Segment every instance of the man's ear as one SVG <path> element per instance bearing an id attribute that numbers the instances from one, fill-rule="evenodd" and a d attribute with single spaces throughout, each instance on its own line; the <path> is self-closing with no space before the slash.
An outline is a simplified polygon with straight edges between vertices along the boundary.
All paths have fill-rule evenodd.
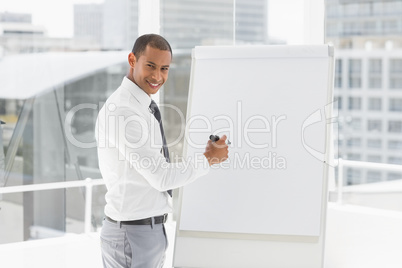
<path id="1" fill-rule="evenodd" d="M 128 61 L 131 68 L 135 68 L 134 67 L 136 63 L 136 59 L 135 55 L 131 52 L 132 53 L 129 53 L 128 57 Z"/>

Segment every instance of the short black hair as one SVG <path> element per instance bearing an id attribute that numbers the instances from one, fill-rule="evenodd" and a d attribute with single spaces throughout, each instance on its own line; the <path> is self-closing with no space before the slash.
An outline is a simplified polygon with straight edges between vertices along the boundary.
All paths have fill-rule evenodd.
<path id="1" fill-rule="evenodd" d="M 170 45 L 167 40 L 163 37 L 159 35 L 155 34 L 146 34 L 137 38 L 137 39 L 134 44 L 132 51 L 135 56 L 137 60 L 145 51 L 145 50 L 148 45 L 154 48 L 161 50 L 170 51 L 172 57 L 172 50 Z"/>

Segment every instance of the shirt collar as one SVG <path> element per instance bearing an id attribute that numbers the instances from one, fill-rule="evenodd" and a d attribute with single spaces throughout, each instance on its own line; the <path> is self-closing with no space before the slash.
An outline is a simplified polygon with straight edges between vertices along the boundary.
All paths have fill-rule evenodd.
<path id="1" fill-rule="evenodd" d="M 133 82 L 125 76 L 122 82 L 121 86 L 128 90 L 137 100 L 141 105 L 147 108 L 149 108 L 150 105 L 152 100 L 150 96 L 146 93 L 139 87 Z"/>

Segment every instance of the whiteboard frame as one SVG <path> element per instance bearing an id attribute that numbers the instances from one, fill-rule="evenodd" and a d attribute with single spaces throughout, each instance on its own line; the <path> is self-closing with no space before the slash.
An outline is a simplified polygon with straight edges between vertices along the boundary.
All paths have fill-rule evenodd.
<path id="1" fill-rule="evenodd" d="M 183 188 L 179 189 L 178 205 L 174 208 L 177 212 L 177 222 L 174 247 L 173 267 L 243 267 L 273 267 L 322 268 L 324 265 L 324 252 L 326 224 L 326 217 L 328 194 L 328 180 L 331 167 L 328 163 L 333 163 L 332 155 L 332 124 L 327 122 L 325 132 L 325 152 L 323 170 L 322 196 L 320 230 L 319 236 L 281 235 L 259 234 L 231 233 L 225 233 L 198 231 L 188 231 L 180 230 L 180 225 L 181 209 L 183 198 Z M 328 73 L 327 96 L 327 104 L 333 103 L 334 69 L 334 49 L 332 45 L 324 45 L 328 47 Z M 187 113 L 191 114 L 192 93 L 195 67 L 196 61 L 193 48 L 192 59 L 189 97 Z M 327 118 L 332 118 L 332 105 L 327 111 Z M 183 152 L 185 156 L 187 152 L 187 145 L 185 141 Z M 266 260 L 261 260 L 261 254 L 267 256 Z"/>

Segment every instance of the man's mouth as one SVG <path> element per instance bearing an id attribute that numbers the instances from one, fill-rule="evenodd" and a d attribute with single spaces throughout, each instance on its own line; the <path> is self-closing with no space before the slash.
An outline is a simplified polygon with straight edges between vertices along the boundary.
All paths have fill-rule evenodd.
<path id="1" fill-rule="evenodd" d="M 156 88 L 159 87 L 160 84 L 158 83 L 154 84 L 156 83 L 152 83 L 148 81 L 148 83 L 152 88 Z"/>

